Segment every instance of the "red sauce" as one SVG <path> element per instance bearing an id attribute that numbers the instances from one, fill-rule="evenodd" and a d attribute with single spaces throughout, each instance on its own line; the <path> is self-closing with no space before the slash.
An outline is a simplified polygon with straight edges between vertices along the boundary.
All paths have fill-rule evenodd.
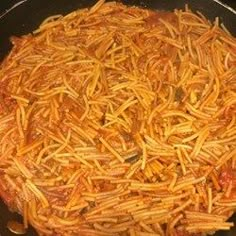
<path id="1" fill-rule="evenodd" d="M 171 12 L 160 11 L 158 12 L 150 12 L 150 16 L 149 17 L 145 19 L 147 25 L 153 27 L 151 26 L 156 26 L 160 24 L 159 18 L 160 19 L 162 19 L 169 22 L 177 22 L 177 21 L 176 17 L 177 18 L 175 14 Z"/>
<path id="2" fill-rule="evenodd" d="M 0 114 L 4 113 L 4 108 L 2 104 L 0 102 Z"/>
<path id="3" fill-rule="evenodd" d="M 231 169 L 233 168 L 227 167 L 229 168 L 224 169 L 221 173 L 219 177 L 219 183 L 222 187 L 226 187 L 232 180 L 234 188 L 236 188 L 236 170 Z"/>
<path id="4" fill-rule="evenodd" d="M 10 97 L 8 93 L 7 94 L 7 90 L 8 82 L 7 81 L 1 82 L 0 80 L 0 114 L 1 114 L 7 111 L 10 111 L 16 107 L 16 101 Z"/>
<path id="5" fill-rule="evenodd" d="M 187 231 L 183 230 L 176 230 L 174 234 L 174 236 L 200 236 L 203 234 L 197 233 L 188 233 Z"/>
<path id="6" fill-rule="evenodd" d="M 232 190 L 230 196 L 230 198 L 236 198 L 236 170 L 233 169 L 229 167 L 223 170 L 219 176 L 219 183 L 222 188 L 227 188 L 231 181 L 232 181 Z"/>
<path id="7" fill-rule="evenodd" d="M 224 111 L 224 117 L 227 119 L 231 119 L 231 118 L 236 112 L 236 105 L 232 105 L 227 107 L 226 108 Z"/>
<path id="8" fill-rule="evenodd" d="M 8 206 L 12 203 L 13 199 L 6 191 L 6 189 L 5 191 L 2 183 L 1 184 L 1 179 L 0 182 L 0 198 L 2 198 L 2 199 Z"/>

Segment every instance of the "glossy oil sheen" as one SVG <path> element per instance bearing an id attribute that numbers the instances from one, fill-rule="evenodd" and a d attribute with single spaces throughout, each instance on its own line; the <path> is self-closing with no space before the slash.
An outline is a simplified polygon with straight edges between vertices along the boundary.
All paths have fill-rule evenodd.
<path id="1" fill-rule="evenodd" d="M 27 0 L 11 10 L 0 19 L 0 59 L 3 59 L 4 57 L 11 48 L 9 37 L 14 35 L 18 36 L 29 33 L 37 28 L 42 21 L 47 17 L 56 14 L 65 14 L 77 9 L 92 6 L 97 0 Z M 213 0 L 122 0 L 121 2 L 130 5 L 134 5 L 152 9 L 163 10 L 172 10 L 176 8 L 184 8 L 185 4 L 188 4 L 191 9 L 195 11 L 199 11 L 212 21 L 216 16 L 220 16 L 220 21 L 225 23 L 224 24 L 233 35 L 236 36 L 236 29 L 235 25 L 236 19 L 236 14 Z M 10 213 L 5 205 L 0 200 L 0 236 L 11 236 L 15 235 L 7 229 L 7 222 L 10 220 L 16 220 L 20 218 L 17 214 Z M 230 231 L 220 231 L 215 234 L 215 236 L 236 236 L 236 227 Z M 25 235 L 30 236 L 35 236 L 37 235 L 31 227 Z M 236 215 L 230 220 L 236 222 Z"/>

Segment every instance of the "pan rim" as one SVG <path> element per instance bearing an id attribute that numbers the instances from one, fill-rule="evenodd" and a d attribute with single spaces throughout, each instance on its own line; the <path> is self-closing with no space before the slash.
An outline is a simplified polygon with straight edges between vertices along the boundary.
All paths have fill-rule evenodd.
<path id="1" fill-rule="evenodd" d="M 16 8 L 17 8 L 24 4 L 25 3 L 31 1 L 29 0 L 22 0 L 18 2 L 17 2 L 10 7 L 5 10 L 5 11 L 0 13 L 0 20 L 6 16 L 12 11 Z M 236 15 L 236 10 L 227 4 L 222 2 L 221 0 L 209 0 L 216 3 L 223 7 L 227 10 Z"/>

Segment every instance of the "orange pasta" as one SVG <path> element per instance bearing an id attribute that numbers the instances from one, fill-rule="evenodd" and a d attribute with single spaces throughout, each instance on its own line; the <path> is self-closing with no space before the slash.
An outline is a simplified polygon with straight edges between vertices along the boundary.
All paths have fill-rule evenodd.
<path id="1" fill-rule="evenodd" d="M 100 235 L 125 236 L 151 235 L 172 236 L 200 234 L 207 234 L 219 230 L 229 230 L 234 224 L 230 222 L 226 222 L 236 209 L 236 66 L 236 39 L 221 28 L 218 19 L 212 24 L 200 14 L 195 14 L 188 9 L 171 12 L 153 11 L 136 7 L 130 7 L 114 2 L 105 3 L 101 0 L 93 8 L 77 10 L 65 16 L 59 15 L 47 18 L 37 30 L 30 34 L 18 38 L 12 37 L 13 48 L 0 66 L 0 195 L 9 207 L 23 215 L 25 228 L 30 224 L 42 235 L 67 235 L 96 236 Z"/>

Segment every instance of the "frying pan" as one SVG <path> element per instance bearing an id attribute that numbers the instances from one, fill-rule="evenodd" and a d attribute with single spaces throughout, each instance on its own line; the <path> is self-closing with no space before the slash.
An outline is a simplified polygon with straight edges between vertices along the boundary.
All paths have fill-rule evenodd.
<path id="1" fill-rule="evenodd" d="M 20 0 L 4 0 L 0 6 L 0 59 L 1 61 L 11 48 L 11 44 L 8 38 L 13 35 L 18 36 L 29 33 L 38 27 L 41 22 L 48 16 L 56 14 L 65 14 L 76 9 L 91 6 L 95 4 L 96 0 Z M 192 10 L 201 12 L 209 19 L 213 21 L 216 16 L 219 16 L 221 21 L 232 34 L 236 37 L 236 29 L 235 25 L 236 21 L 236 11 L 218 0 L 122 0 L 123 3 L 131 5 L 135 5 L 148 8 L 162 10 L 172 10 L 176 8 L 184 8 L 185 4 L 188 4 Z M 15 213 L 10 212 L 0 199 L 0 236 L 14 236 L 6 227 L 8 220 L 21 220 L 21 217 Z M 236 236 L 236 227 L 230 231 L 220 231 L 215 234 L 215 236 Z M 37 235 L 31 227 L 25 235 L 30 236 Z M 236 8 L 236 0 L 225 0 L 231 5 Z M 236 222 L 236 214 L 229 220 Z M 5 12 L 4 9 L 4 3 L 5 5 Z M 13 7 L 10 7 L 11 3 Z"/>

